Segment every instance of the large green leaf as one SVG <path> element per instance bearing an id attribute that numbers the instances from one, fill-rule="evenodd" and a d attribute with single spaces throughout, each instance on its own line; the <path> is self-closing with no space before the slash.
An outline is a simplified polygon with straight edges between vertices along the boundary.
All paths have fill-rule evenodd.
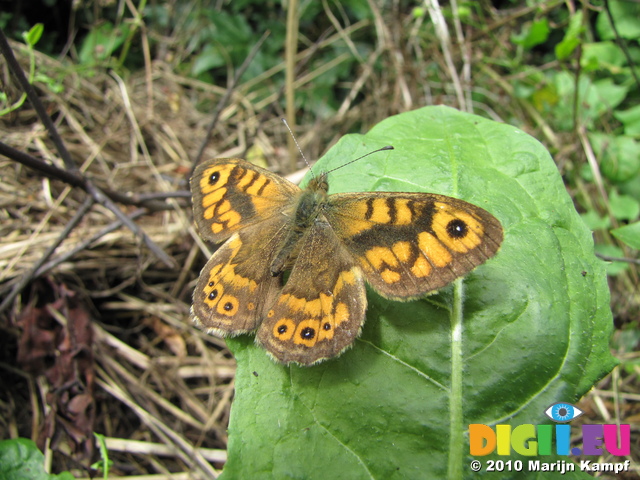
<path id="1" fill-rule="evenodd" d="M 549 153 L 534 139 L 516 128 L 444 107 L 429 107 L 387 118 L 365 135 L 347 135 L 313 168 L 330 170 L 383 145 L 392 144 L 396 150 L 377 153 L 330 174 L 330 193 L 349 191 L 426 191 L 459 197 L 491 211 L 504 224 L 505 240 L 497 256 L 439 294 L 408 303 L 387 301 L 370 292 L 367 318 L 361 338 L 342 357 L 311 367 L 275 365 L 248 335 L 228 341 L 238 361 L 235 399 L 230 418 L 228 456 L 223 478 L 336 478 L 365 479 L 471 477 L 467 431 L 469 423 L 545 424 L 544 409 L 557 401 L 574 402 L 615 365 L 607 346 L 612 326 L 608 291 L 603 265 L 594 255 L 591 235 L 575 210 Z"/>
<path id="2" fill-rule="evenodd" d="M 68 472 L 64 472 L 58 475 L 50 474 L 46 473 L 44 469 L 44 455 L 40 451 L 32 440 L 23 438 L 0 440 L 0 478 L 4 480 L 73 480 L 74 477 Z"/>

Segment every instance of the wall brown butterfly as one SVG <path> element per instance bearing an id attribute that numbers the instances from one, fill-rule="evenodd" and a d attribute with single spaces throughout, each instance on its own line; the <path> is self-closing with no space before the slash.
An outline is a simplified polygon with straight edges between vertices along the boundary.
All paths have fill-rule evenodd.
<path id="1" fill-rule="evenodd" d="M 364 323 L 367 304 L 365 282 L 383 296 L 395 300 L 411 300 L 441 288 L 469 272 L 496 254 L 503 239 L 501 223 L 484 209 L 456 198 L 428 193 L 377 192 L 328 194 L 329 187 L 326 173 L 312 179 L 304 190 L 270 171 L 238 159 L 212 159 L 197 166 L 191 181 L 195 220 L 203 240 L 222 244 L 203 268 L 193 295 L 192 318 L 198 326 L 215 335 L 230 336 L 257 331 L 256 340 L 277 362 L 310 365 L 337 356 L 354 343 Z M 289 269 L 291 274 L 285 284 L 282 274 Z"/>

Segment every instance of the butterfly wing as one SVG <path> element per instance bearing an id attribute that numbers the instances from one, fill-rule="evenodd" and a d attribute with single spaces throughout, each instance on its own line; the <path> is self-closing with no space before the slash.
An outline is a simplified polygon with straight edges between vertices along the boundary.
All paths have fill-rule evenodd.
<path id="1" fill-rule="evenodd" d="M 270 274 L 268 266 L 284 234 L 283 222 L 277 216 L 271 219 L 244 229 L 232 235 L 213 255 L 202 270 L 193 295 L 192 317 L 197 326 L 219 336 L 233 336 L 255 330 L 261 322 L 268 307 L 272 305 L 281 287 L 281 276 L 274 277 Z"/>
<path id="2" fill-rule="evenodd" d="M 327 221 L 318 220 L 305 234 L 301 240 L 298 256 L 283 290 L 267 313 L 257 332 L 256 340 L 278 361 L 284 363 L 295 362 L 306 366 L 338 355 L 353 343 L 359 334 L 365 317 L 366 297 L 364 278 L 361 270 L 347 250 L 340 243 Z"/>
<path id="3" fill-rule="evenodd" d="M 263 318 L 266 308 L 272 303 L 281 285 L 281 278 L 270 275 L 269 266 L 286 232 L 300 189 L 285 179 L 245 161 L 236 159 L 216 159 L 200 164 L 195 170 L 191 182 L 195 218 L 201 235 L 204 239 L 218 243 L 225 241 L 213 255 L 202 270 L 193 295 L 192 318 L 197 325 L 213 333 L 223 336 L 234 335 L 255 330 Z"/>
<path id="4" fill-rule="evenodd" d="M 285 214 L 294 207 L 294 198 L 301 193 L 300 188 L 287 180 L 267 170 L 240 159 L 215 159 L 198 164 L 190 181 L 193 200 L 194 215 L 201 237 L 208 241 L 219 243 L 225 240 L 238 230 L 264 221 L 275 216 Z"/>
<path id="5" fill-rule="evenodd" d="M 363 270 L 366 280 L 376 290 L 385 297 L 400 300 L 418 297 L 442 287 L 469 272 L 496 254 L 503 239 L 501 223 L 491 214 L 479 207 L 461 200 L 436 194 L 418 193 L 392 193 L 381 192 L 367 194 L 351 193 L 331 195 L 325 216 L 341 242 Z"/>

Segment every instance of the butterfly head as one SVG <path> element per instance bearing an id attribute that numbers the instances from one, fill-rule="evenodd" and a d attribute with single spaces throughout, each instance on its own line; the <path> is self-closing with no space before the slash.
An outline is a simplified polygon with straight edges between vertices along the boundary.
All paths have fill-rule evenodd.
<path id="1" fill-rule="evenodd" d="M 311 180 L 307 183 L 307 190 L 320 193 L 324 193 L 328 192 L 329 187 L 327 177 L 328 176 L 326 172 L 324 172 L 317 176 L 313 176 Z"/>

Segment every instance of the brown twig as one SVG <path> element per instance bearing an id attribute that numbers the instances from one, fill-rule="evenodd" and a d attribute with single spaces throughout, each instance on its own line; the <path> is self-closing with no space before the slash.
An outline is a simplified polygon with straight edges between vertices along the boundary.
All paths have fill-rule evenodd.
<path id="1" fill-rule="evenodd" d="M 619 262 L 630 263 L 640 265 L 640 259 L 636 258 L 622 257 L 617 257 L 596 253 L 596 256 L 601 259 L 605 261 L 612 262 Z"/>
<path id="2" fill-rule="evenodd" d="M 87 240 L 77 245 L 69 251 L 45 264 L 41 265 L 35 272 L 35 277 L 40 277 L 63 262 L 67 261 L 78 253 L 84 250 L 101 238 L 110 233 L 122 227 L 122 223 L 120 220 L 116 220 L 98 232 Z M 129 217 L 132 221 L 140 217 L 146 213 L 146 209 L 139 209 L 129 214 Z"/>
<path id="3" fill-rule="evenodd" d="M 85 181 L 85 178 L 78 174 L 70 172 L 47 163 L 22 151 L 16 149 L 0 141 L 0 154 L 5 156 L 42 174 L 49 178 L 61 181 L 73 187 L 79 188 L 88 192 Z M 156 193 L 133 195 L 127 195 L 108 189 L 102 189 L 103 193 L 112 200 L 119 203 L 144 208 L 151 212 L 171 209 L 175 208 L 165 202 L 154 201 L 160 198 L 168 198 L 172 197 L 183 198 L 191 198 L 187 191 L 180 191 L 169 193 Z"/>
<path id="4" fill-rule="evenodd" d="M 37 276 L 36 273 L 39 269 L 53 253 L 60 244 L 68 237 L 70 233 L 78 224 L 93 205 L 94 201 L 92 197 L 87 197 L 74 216 L 66 225 L 54 243 L 50 245 L 41 258 L 33 265 L 31 269 L 16 282 L 13 286 L 10 293 L 6 295 L 0 304 L 0 312 L 4 312 L 26 285 Z"/>
<path id="5" fill-rule="evenodd" d="M 141 238 L 150 250 L 168 267 L 173 268 L 177 266 L 174 260 L 162 250 L 134 223 L 130 221 L 127 217 L 107 195 L 98 188 L 87 178 L 81 175 L 57 130 L 35 90 L 26 77 L 12 50 L 2 29 L 0 27 L 0 51 L 5 58 L 7 64 L 19 83 L 47 131 L 65 165 L 68 172 L 81 178 L 85 190 L 92 196 L 94 201 L 104 206 L 113 212 L 122 222 L 128 228 L 136 235 Z"/>

